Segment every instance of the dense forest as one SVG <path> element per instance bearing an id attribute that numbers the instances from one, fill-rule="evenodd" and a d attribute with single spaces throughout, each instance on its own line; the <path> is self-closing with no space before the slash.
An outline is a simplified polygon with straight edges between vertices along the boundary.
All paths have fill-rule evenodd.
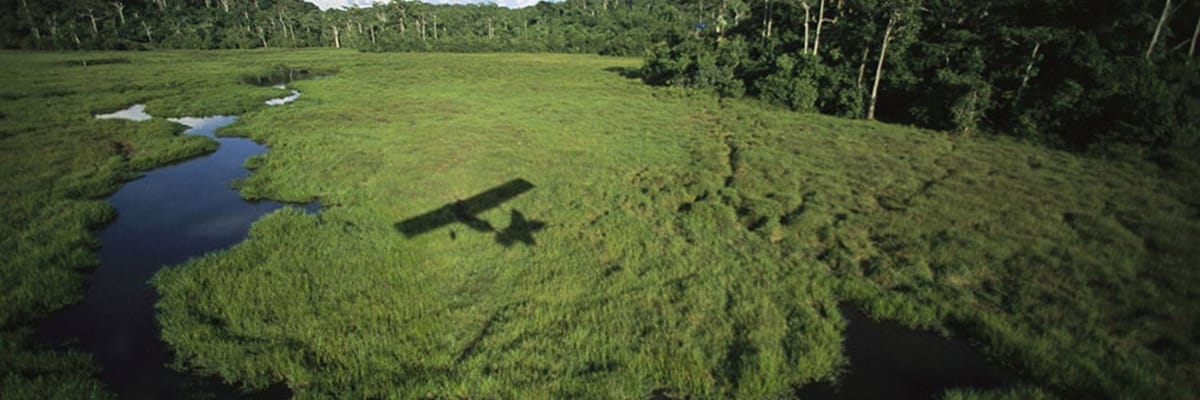
<path id="1" fill-rule="evenodd" d="M 795 110 L 890 121 L 964 133 L 999 132 L 1075 150 L 1102 149 L 1136 152 L 1197 144 L 1200 76 L 1194 62 L 1200 29 L 1200 2 L 1181 0 L 1145 1 L 1029 0 L 975 1 L 945 0 L 571 0 L 514 10 L 490 5 L 437 5 L 398 1 L 367 8 L 322 11 L 301 0 L 253 0 L 50 1 L 4 0 L 0 44 L 7 49 L 147 49 L 170 48 L 344 47 L 370 51 L 452 51 L 576 52 L 648 57 L 642 73 L 646 83 L 712 90 L 725 97 L 754 96 Z"/>
<path id="2" fill-rule="evenodd" d="M 452 51 L 456 52 L 499 51 L 594 53 L 617 55 L 640 55 L 649 45 L 665 38 L 668 31 L 689 27 L 691 18 L 685 18 L 674 0 L 594 0 L 545 3 L 522 9 L 511 9 L 490 5 L 433 5 L 416 2 L 392 2 L 369 8 L 318 10 L 315 5 L 299 0 L 253 0 L 52 1 L 4 0 L 3 32 L 0 41 L 5 48 L 48 49 L 115 49 L 309 47 L 319 46 L 353 48 L 370 51 Z"/>

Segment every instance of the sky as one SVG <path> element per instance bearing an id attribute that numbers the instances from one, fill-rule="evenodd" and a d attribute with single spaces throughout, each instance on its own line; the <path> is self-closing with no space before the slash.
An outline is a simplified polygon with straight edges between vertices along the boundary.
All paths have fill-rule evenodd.
<path id="1" fill-rule="evenodd" d="M 479 3 L 494 3 L 502 7 L 515 8 L 520 8 L 534 5 L 541 0 L 420 0 L 423 2 L 433 4 L 456 4 Z M 305 0 L 311 3 L 315 4 L 322 9 L 335 8 L 333 7 L 342 8 L 355 5 L 362 6 L 370 6 L 374 1 L 387 2 L 389 0 Z"/>

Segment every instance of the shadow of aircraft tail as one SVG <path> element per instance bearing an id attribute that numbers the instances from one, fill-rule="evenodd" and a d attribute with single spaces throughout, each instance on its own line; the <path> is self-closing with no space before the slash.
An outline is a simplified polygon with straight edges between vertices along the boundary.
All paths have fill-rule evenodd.
<path id="1" fill-rule="evenodd" d="M 527 220 L 523 214 L 516 210 L 512 210 L 511 215 L 511 221 L 509 226 L 503 230 L 496 233 L 496 242 L 506 247 L 510 247 L 517 242 L 520 242 L 530 246 L 535 246 L 536 242 L 532 235 L 535 232 L 543 229 L 546 225 L 543 221 Z"/>

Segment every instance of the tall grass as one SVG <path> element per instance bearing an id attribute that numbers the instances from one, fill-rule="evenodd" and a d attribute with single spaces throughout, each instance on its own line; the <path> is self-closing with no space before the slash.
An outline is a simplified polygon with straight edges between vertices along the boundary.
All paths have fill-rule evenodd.
<path id="1" fill-rule="evenodd" d="M 78 290 L 77 268 L 93 262 L 87 228 L 112 217 L 96 198 L 147 166 L 204 150 L 162 125 L 90 120 L 86 114 L 144 101 L 153 115 L 239 113 L 243 117 L 221 134 L 248 136 L 271 146 L 271 152 L 247 162 L 256 172 L 237 184 L 245 197 L 295 201 L 319 199 L 326 209 L 314 215 L 287 208 L 257 221 L 245 243 L 162 271 L 152 282 L 162 296 L 158 309 L 163 338 L 178 352 L 178 365 L 259 389 L 281 380 L 301 397 L 639 397 L 655 393 L 702 398 L 786 397 L 797 384 L 833 379 L 843 367 L 840 301 L 852 301 L 873 316 L 967 338 L 997 360 L 1023 370 L 1031 386 L 989 396 L 1054 393 L 1084 396 L 1192 398 L 1198 393 L 1195 289 L 1197 169 L 1183 155 L 1171 170 L 1140 162 L 1099 160 L 1014 142 L 787 112 L 744 101 L 719 101 L 707 95 L 647 87 L 614 71 L 636 66 L 637 60 L 580 56 L 532 55 L 362 54 L 331 51 L 135 53 L 128 63 L 74 69 L 48 66 L 66 55 L 5 53 L 8 77 L 48 70 L 66 83 L 32 76 L 3 95 L 5 161 L 25 172 L 3 177 L 6 195 L 35 213 L 5 212 L 6 239 L 54 256 L 4 267 L 5 275 L 25 279 L 55 272 L 24 304 L 3 302 L 13 321 L 25 321 L 68 303 Z M 477 216 L 499 230 L 509 226 L 514 211 L 547 226 L 533 233 L 537 245 L 502 246 L 494 234 L 455 224 L 407 239 L 394 224 L 519 177 L 537 188 Z M 336 76 L 292 83 L 305 95 L 286 108 L 262 108 L 257 103 L 279 92 L 236 83 L 240 76 L 267 72 L 279 64 L 338 69 Z M 23 114 L 38 97 L 5 94 L 65 92 L 71 107 L 52 119 Z M 140 165 L 120 151 L 130 148 L 163 152 Z M 44 198 L 94 212 L 61 215 Z M 122 82 L 94 82 L 123 72 Z M 138 146 L 105 145 L 115 137 Z M 87 131 L 102 142 L 78 141 Z M 960 390 L 948 398 L 980 395 Z"/>

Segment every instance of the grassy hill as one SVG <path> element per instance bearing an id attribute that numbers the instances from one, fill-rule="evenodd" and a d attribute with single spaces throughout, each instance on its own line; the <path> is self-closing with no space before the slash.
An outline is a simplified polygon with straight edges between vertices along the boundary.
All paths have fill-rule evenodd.
<path id="1" fill-rule="evenodd" d="M 302 397 L 641 397 L 657 390 L 698 397 L 775 398 L 804 383 L 833 379 L 844 364 L 839 303 L 849 301 L 873 316 L 968 339 L 1025 374 L 1029 385 L 1069 396 L 1194 398 L 1200 369 L 1198 286 L 1200 175 L 1194 156 L 1166 154 L 1157 164 L 1086 157 L 992 137 L 968 136 L 789 112 L 753 102 L 652 87 L 626 76 L 640 60 L 566 55 L 363 54 L 314 49 L 310 51 L 0 54 L 0 139 L 3 203 L 0 321 L 5 344 L 26 357 L 3 365 L 6 391 L 35 388 L 31 372 L 65 358 L 76 364 L 55 370 L 87 391 L 95 388 L 80 356 L 30 350 L 21 326 L 78 298 L 82 269 L 95 263 L 90 229 L 113 217 L 100 198 L 140 170 L 212 150 L 210 140 L 175 136 L 182 128 L 163 122 L 94 121 L 89 115 L 144 101 L 152 115 L 242 114 L 223 134 L 249 136 L 272 149 L 247 163 L 256 172 L 237 186 L 246 197 L 303 202 L 317 198 L 326 209 L 314 215 L 287 208 L 256 222 L 247 242 L 163 271 L 155 279 L 163 338 L 179 353 L 180 365 L 258 388 L 281 380 Z M 288 107 L 260 107 L 278 91 L 239 84 L 239 77 L 268 73 L 278 65 L 339 70 L 335 76 L 293 83 L 305 95 Z M 454 203 L 515 179 L 527 180 L 534 188 L 469 220 L 456 214 Z M 465 220 L 410 237 L 399 229 L 411 218 L 440 209 L 445 220 Z M 84 67 L 73 60 L 108 58 L 125 61 Z"/>

